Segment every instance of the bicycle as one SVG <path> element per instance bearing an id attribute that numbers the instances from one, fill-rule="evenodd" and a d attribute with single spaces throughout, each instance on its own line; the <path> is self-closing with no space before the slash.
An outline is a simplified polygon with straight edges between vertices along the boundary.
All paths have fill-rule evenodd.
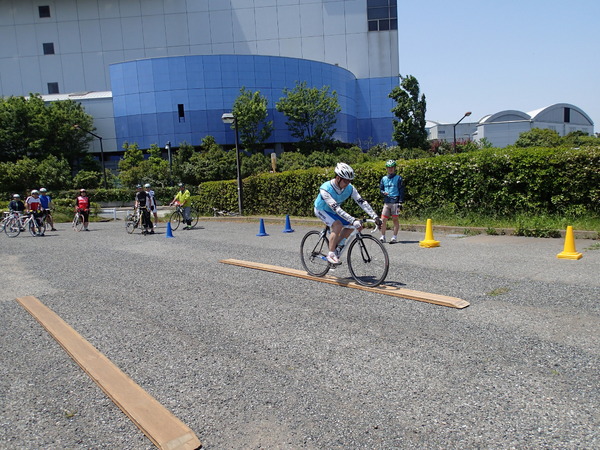
<path id="1" fill-rule="evenodd" d="M 239 216 L 239 212 L 235 212 L 226 210 L 219 210 L 218 208 L 212 207 L 213 213 L 213 217 L 230 216 Z"/>
<path id="2" fill-rule="evenodd" d="M 132 234 L 135 230 L 135 229 L 139 228 L 141 221 L 141 214 L 139 210 L 139 208 L 134 208 L 132 212 L 128 213 L 126 219 L 126 229 L 129 234 Z"/>
<path id="3" fill-rule="evenodd" d="M 21 215 L 14 213 L 4 222 L 4 232 L 10 237 L 17 237 L 20 233 L 26 229 L 28 229 L 31 235 L 35 237 L 38 236 L 44 236 L 45 232 L 45 226 L 41 218 L 34 216 L 36 215 L 32 212 Z"/>
<path id="4" fill-rule="evenodd" d="M 177 230 L 180 224 L 180 223 L 184 221 L 183 208 L 180 204 L 176 204 L 176 210 L 170 215 L 169 220 L 171 227 L 173 231 Z M 196 226 L 199 220 L 199 213 L 197 209 L 192 206 L 190 210 L 191 222 L 191 226 L 192 228 Z"/>
<path id="5" fill-rule="evenodd" d="M 374 237 L 355 230 L 342 245 L 338 245 L 337 251 L 339 259 L 347 248 L 347 261 L 349 270 L 352 277 L 358 284 L 370 287 L 376 287 L 384 281 L 388 273 L 389 267 L 389 257 L 387 251 L 380 241 Z M 300 249 L 302 265 L 309 274 L 318 277 L 323 276 L 334 266 L 326 260 L 329 252 L 329 241 L 328 237 L 330 230 L 327 225 L 322 231 L 311 230 L 302 238 Z M 375 222 L 370 219 L 362 222 Z"/>
<path id="6" fill-rule="evenodd" d="M 75 213 L 72 223 L 72 229 L 78 232 L 82 230 L 84 226 L 84 217 L 82 213 L 77 209 Z"/>
<path id="7" fill-rule="evenodd" d="M 12 217 L 12 213 L 10 212 L 4 211 L 2 220 L 0 223 L 0 232 L 4 232 L 5 228 L 5 226 L 9 218 Z"/>

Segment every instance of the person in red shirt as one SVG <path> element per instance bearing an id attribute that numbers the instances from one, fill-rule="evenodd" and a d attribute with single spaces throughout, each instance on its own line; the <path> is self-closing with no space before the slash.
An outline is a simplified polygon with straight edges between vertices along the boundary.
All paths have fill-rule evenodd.
<path id="1" fill-rule="evenodd" d="M 84 231 L 89 231 L 88 226 L 89 222 L 89 218 L 90 202 L 85 189 L 80 189 L 80 194 L 76 200 L 76 210 L 80 212 L 83 216 L 84 220 Z"/>

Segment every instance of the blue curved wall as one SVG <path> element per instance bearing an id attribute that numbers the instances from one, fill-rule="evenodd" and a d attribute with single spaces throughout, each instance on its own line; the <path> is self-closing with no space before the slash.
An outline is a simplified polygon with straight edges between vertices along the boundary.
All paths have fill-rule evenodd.
<path id="1" fill-rule="evenodd" d="M 175 147 L 184 141 L 198 146 L 206 135 L 212 135 L 220 145 L 233 145 L 235 139 L 234 132 L 221 121 L 221 114 L 230 112 L 242 86 L 251 91 L 258 91 L 268 99 L 269 119 L 274 121 L 274 131 L 268 143 L 294 142 L 285 124 L 286 118 L 275 110 L 275 104 L 283 95 L 283 88 L 293 89 L 297 82 L 305 81 L 309 87 L 328 86 L 337 92 L 341 109 L 336 126 L 335 138 L 347 143 L 372 142 L 391 142 L 393 102 L 386 96 L 399 81 L 392 78 L 363 79 L 358 81 L 351 72 L 337 66 L 319 62 L 293 58 L 245 55 L 199 55 L 195 56 L 163 57 L 114 64 L 110 66 L 117 144 L 120 149 L 124 142 L 137 143 L 143 149 L 155 144 L 162 146 L 169 140 Z M 180 119 L 178 108 L 180 104 L 184 106 L 184 117 Z"/>

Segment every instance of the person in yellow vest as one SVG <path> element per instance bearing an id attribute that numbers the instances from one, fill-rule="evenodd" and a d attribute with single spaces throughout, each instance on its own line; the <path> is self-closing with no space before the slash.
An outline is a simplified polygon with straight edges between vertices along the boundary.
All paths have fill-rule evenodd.
<path id="1" fill-rule="evenodd" d="M 179 192 L 175 196 L 173 200 L 170 205 L 178 204 L 182 207 L 184 220 L 187 225 L 182 229 L 187 230 L 192 229 L 191 222 L 191 195 L 189 191 L 185 187 L 185 183 L 179 183 Z"/>

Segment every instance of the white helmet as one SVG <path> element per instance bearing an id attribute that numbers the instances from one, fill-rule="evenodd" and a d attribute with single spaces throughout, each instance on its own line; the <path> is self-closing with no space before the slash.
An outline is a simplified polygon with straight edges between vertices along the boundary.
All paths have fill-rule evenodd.
<path id="1" fill-rule="evenodd" d="M 39 194 L 39 191 L 35 189 L 31 191 L 32 196 L 34 194 Z"/>
<path id="2" fill-rule="evenodd" d="M 150 188 L 151 187 L 150 183 L 147 183 L 143 186 L 146 188 Z"/>
<path id="3" fill-rule="evenodd" d="M 352 168 L 347 164 L 343 163 L 338 163 L 336 166 L 335 171 L 336 175 L 340 176 L 341 178 L 349 180 L 353 180 L 354 178 L 354 172 Z"/>
<path id="4" fill-rule="evenodd" d="M 47 191 L 47 189 L 45 188 L 41 188 L 39 191 L 42 193 L 46 193 Z"/>
<path id="5" fill-rule="evenodd" d="M 20 195 L 19 194 L 15 194 L 14 193 L 13 198 L 20 198 Z"/>

